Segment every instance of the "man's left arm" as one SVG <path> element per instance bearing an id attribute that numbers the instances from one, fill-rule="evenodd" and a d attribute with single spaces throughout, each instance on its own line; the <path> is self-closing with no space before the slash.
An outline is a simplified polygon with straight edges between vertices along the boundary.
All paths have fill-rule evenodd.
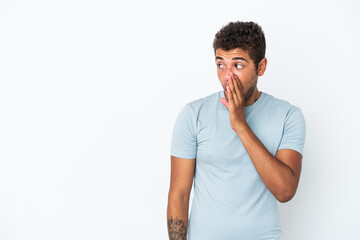
<path id="1" fill-rule="evenodd" d="M 278 150 L 275 156 L 270 153 L 259 139 L 246 122 L 235 129 L 235 131 L 239 137 L 253 163 L 253 164 L 264 183 L 276 198 L 279 201 L 284 203 L 292 199 L 296 192 L 300 176 L 301 170 L 302 155 L 297 151 L 290 149 L 282 149 Z"/>

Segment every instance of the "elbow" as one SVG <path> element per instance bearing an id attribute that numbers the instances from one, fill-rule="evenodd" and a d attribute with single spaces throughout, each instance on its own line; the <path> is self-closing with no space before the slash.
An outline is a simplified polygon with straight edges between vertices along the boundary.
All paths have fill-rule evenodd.
<path id="1" fill-rule="evenodd" d="M 284 189 L 279 195 L 278 193 L 277 199 L 279 202 L 284 203 L 285 203 L 289 201 L 295 196 L 296 190 L 297 189 L 286 188 L 288 189 Z"/>
<path id="2" fill-rule="evenodd" d="M 291 200 L 292 198 L 292 196 L 286 196 L 282 197 L 278 197 L 277 200 L 282 203 L 285 203 Z"/>

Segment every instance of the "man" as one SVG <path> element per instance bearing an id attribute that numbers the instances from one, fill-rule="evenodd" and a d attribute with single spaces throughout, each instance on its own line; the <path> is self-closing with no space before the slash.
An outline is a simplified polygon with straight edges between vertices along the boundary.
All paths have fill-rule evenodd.
<path id="1" fill-rule="evenodd" d="M 257 79 L 264 74 L 267 63 L 265 56 L 265 36 L 260 26 L 253 22 L 231 22 L 216 33 L 213 45 L 217 67 L 217 73 L 223 89 L 210 95 L 188 103 L 181 110 L 175 122 L 171 146 L 171 175 L 167 214 L 168 233 L 171 240 L 185 239 L 196 240 L 270 240 L 281 239 L 281 228 L 277 201 L 284 203 L 293 198 L 296 192 L 300 176 L 306 128 L 304 117 L 300 108 L 257 89 Z M 190 217 L 188 221 L 189 199 L 194 178 L 194 194 Z"/>

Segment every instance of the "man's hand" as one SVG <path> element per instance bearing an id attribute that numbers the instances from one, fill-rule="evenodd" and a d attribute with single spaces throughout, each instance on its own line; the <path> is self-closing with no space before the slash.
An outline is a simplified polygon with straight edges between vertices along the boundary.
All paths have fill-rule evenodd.
<path id="1" fill-rule="evenodd" d="M 229 100 L 229 102 L 224 98 L 220 98 L 220 101 L 226 106 L 229 111 L 230 120 L 231 128 L 234 130 L 238 129 L 237 128 L 247 124 L 244 115 L 244 106 L 245 102 L 244 97 L 243 87 L 239 79 L 234 74 L 230 73 L 231 74 L 226 77 L 229 84 L 229 85 L 226 86 L 226 93 Z"/>

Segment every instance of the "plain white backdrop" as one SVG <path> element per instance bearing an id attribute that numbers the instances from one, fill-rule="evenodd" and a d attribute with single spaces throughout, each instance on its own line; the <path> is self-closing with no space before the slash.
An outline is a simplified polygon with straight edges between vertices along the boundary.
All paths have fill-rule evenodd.
<path id="1" fill-rule="evenodd" d="M 263 27 L 267 43 L 266 56 L 268 60 L 266 72 L 258 81 L 258 89 L 302 108 L 306 120 L 307 130 L 301 177 L 296 196 L 288 203 L 279 203 L 284 240 L 360 240 L 360 159 L 359 155 L 360 113 L 359 86 L 360 22 L 358 1 L 155 1 L 96 1 L 74 0 L 52 1 L 17 1 L 1 0 L 0 5 L 0 240 L 157 239 L 168 239 L 166 221 L 167 197 L 170 180 L 170 144 L 173 125 L 178 112 L 188 102 L 208 95 L 222 89 L 217 77 L 212 44 L 216 32 L 230 21 L 254 21 Z"/>

